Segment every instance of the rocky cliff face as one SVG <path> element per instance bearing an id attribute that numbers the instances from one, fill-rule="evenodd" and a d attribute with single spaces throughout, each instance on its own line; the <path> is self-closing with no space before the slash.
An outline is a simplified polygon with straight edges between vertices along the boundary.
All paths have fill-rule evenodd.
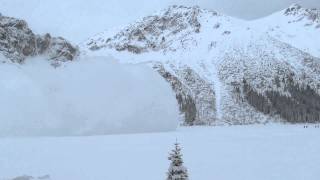
<path id="1" fill-rule="evenodd" d="M 304 20 L 304 19 L 309 20 L 309 23 L 308 23 L 304 25 L 309 26 L 313 24 L 314 23 L 317 28 L 320 28 L 320 11 L 317 9 L 306 9 L 301 6 L 298 4 L 294 4 L 285 10 L 284 14 L 287 16 L 292 16 L 296 18 L 296 20 L 292 22 L 296 22 Z"/>
<path id="2" fill-rule="evenodd" d="M 320 86 L 320 59 L 308 52 L 316 52 L 316 47 L 311 45 L 309 49 L 303 49 L 289 38 L 290 31 L 279 31 L 287 26 L 293 26 L 301 29 L 294 35 L 304 38 L 304 32 L 310 30 L 300 23 L 288 23 L 292 19 L 296 19 L 296 11 L 302 12 L 300 6 L 292 6 L 279 14 L 261 21 L 247 22 L 195 7 L 173 6 L 152 16 L 147 17 L 138 22 L 126 27 L 119 32 L 104 32 L 88 40 L 82 47 L 86 54 L 112 54 L 125 62 L 134 63 L 148 62 L 170 83 L 180 105 L 180 110 L 185 116 L 184 124 L 193 125 L 210 124 L 214 125 L 229 124 L 244 124 L 263 123 L 277 121 L 294 123 L 305 122 L 320 122 L 319 106 Z M 317 10 L 302 10 L 306 13 L 298 15 L 304 17 L 303 23 L 308 22 L 317 22 Z M 278 25 L 271 22 L 283 22 L 276 31 Z M 281 39 L 278 32 L 284 33 Z M 313 43 L 317 44 L 316 40 L 310 39 Z M 277 21 L 271 19 L 283 19 Z"/>
<path id="3" fill-rule="evenodd" d="M 24 20 L 17 19 L 9 17 L 3 16 L 0 13 L 0 52 L 9 59 L 14 62 L 22 63 L 26 58 L 34 56 L 41 55 L 48 57 L 48 59 L 56 61 L 65 61 L 72 60 L 76 57 L 78 52 L 77 48 L 72 45 L 66 40 L 60 37 L 51 37 L 49 33 L 43 36 L 34 34 L 27 24 Z"/>
<path id="4" fill-rule="evenodd" d="M 122 31 L 117 33 L 114 37 L 106 38 L 101 39 L 101 42 L 94 41 L 88 42 L 91 50 L 97 50 L 106 47 L 115 49 L 119 51 L 128 51 L 137 54 L 150 51 L 160 51 L 165 49 L 169 51 L 174 51 L 171 46 L 174 41 L 167 37 L 174 37 L 177 39 L 183 39 L 183 37 L 193 33 L 200 33 L 201 25 L 198 18 L 202 10 L 197 7 L 187 8 L 189 7 L 176 6 L 172 6 L 163 12 L 163 14 L 150 16 L 143 18 L 143 23 L 139 23 L 129 26 Z M 215 11 L 210 13 L 215 14 Z M 175 10 L 181 10 L 178 12 Z"/>

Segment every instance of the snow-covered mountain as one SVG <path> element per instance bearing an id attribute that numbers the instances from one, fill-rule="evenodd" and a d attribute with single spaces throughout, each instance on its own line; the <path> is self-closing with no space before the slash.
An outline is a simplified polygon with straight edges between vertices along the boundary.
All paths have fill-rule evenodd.
<path id="1" fill-rule="evenodd" d="M 320 9 L 306 9 L 297 4 L 293 4 L 293 5 L 286 9 L 282 11 L 273 14 L 265 18 L 260 19 L 256 21 L 257 27 L 261 27 L 269 34 L 275 38 L 281 41 L 289 44 L 310 54 L 314 56 L 320 57 L 320 34 L 319 36 L 320 28 Z"/>
<path id="2" fill-rule="evenodd" d="M 75 59 L 78 53 L 78 49 L 67 41 L 67 40 L 61 37 L 51 37 L 50 33 L 42 36 L 34 34 L 32 30 L 28 26 L 27 22 L 23 20 L 10 17 L 0 15 L 0 53 L 12 61 L 21 63 L 28 57 L 45 56 L 49 59 L 55 62 L 60 61 L 69 61 Z"/>
<path id="3" fill-rule="evenodd" d="M 320 26 L 319 9 L 307 9 L 295 4 L 284 10 L 255 21 L 246 21 L 226 16 L 217 12 L 196 7 L 173 6 L 141 19 L 134 23 L 119 30 L 111 30 L 100 33 L 80 45 L 81 59 L 92 59 L 88 56 L 115 56 L 121 63 L 147 64 L 160 74 L 171 86 L 175 94 L 181 112 L 184 116 L 186 125 L 212 125 L 264 123 L 273 121 L 290 122 L 315 122 L 320 120 L 320 61 L 319 36 Z M 0 15 L 0 53 L 13 62 L 23 63 L 26 58 L 43 56 L 50 61 L 56 67 L 65 61 L 74 60 L 78 55 L 78 49 L 63 38 L 52 37 L 48 34 L 43 36 L 34 34 L 25 21 Z"/>
<path id="4" fill-rule="evenodd" d="M 263 123 L 272 121 L 291 122 L 315 122 L 320 120 L 320 80 L 319 37 L 319 10 L 304 9 L 297 5 L 293 5 L 287 9 L 260 20 L 252 21 L 245 21 L 223 15 L 216 12 L 202 9 L 196 7 L 172 6 L 151 16 L 146 17 L 118 31 L 111 30 L 103 32 L 91 38 L 81 46 L 82 54 L 104 56 L 110 54 L 116 57 L 125 63 L 147 63 L 162 75 L 171 85 L 180 106 L 180 110 L 185 116 L 184 123 L 189 125 L 210 124 L 218 125 L 225 124 L 242 124 Z M 305 47 L 302 43 L 308 44 Z"/>

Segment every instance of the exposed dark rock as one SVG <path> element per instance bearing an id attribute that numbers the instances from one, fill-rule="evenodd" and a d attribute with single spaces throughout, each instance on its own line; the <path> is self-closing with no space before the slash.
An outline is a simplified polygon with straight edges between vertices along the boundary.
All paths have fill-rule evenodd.
<path id="1" fill-rule="evenodd" d="M 294 4 L 285 10 L 284 14 L 288 16 L 297 16 L 297 20 L 294 21 L 299 21 L 305 18 L 307 18 L 311 23 L 307 25 L 312 25 L 312 23 L 317 23 L 316 26 L 320 25 L 320 11 L 317 9 L 306 9 L 301 6 L 297 4 Z"/>
<path id="2" fill-rule="evenodd" d="M 71 45 L 68 41 L 63 38 L 59 37 L 51 37 L 49 33 L 43 36 L 35 35 L 24 20 L 3 16 L 0 15 L 0 52 L 9 59 L 14 62 L 22 63 L 26 58 L 38 55 L 43 55 L 48 56 L 51 60 L 62 61 L 73 60 L 78 53 L 77 48 Z"/>
<path id="3" fill-rule="evenodd" d="M 231 31 L 225 31 L 224 30 L 223 35 L 230 35 L 231 33 Z"/>
<path id="4" fill-rule="evenodd" d="M 294 4 L 292 5 L 288 8 L 285 10 L 285 15 L 294 15 L 298 13 L 298 12 L 302 7 L 298 4 Z"/>
<path id="5" fill-rule="evenodd" d="M 12 179 L 13 180 L 50 180 L 51 179 L 49 175 L 39 176 L 41 177 L 36 177 L 24 175 L 23 176 L 19 176 Z"/>

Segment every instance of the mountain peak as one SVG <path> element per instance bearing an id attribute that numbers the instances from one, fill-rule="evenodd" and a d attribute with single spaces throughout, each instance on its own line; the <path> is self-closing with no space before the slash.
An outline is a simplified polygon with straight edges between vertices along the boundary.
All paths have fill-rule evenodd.
<path id="1" fill-rule="evenodd" d="M 315 8 L 310 9 L 306 8 L 304 8 L 300 5 L 298 4 L 294 4 L 290 6 L 290 7 L 285 10 L 284 14 L 288 16 L 297 16 L 301 18 L 306 17 L 310 20 L 320 22 L 320 10 Z"/>
<path id="2" fill-rule="evenodd" d="M 287 16 L 292 16 L 307 15 L 309 11 L 310 13 L 311 9 L 307 9 L 303 7 L 299 4 L 296 3 L 291 5 L 286 9 L 284 10 L 284 14 Z"/>
<path id="3" fill-rule="evenodd" d="M 203 13 L 207 12 L 215 14 L 216 14 L 218 13 L 212 10 L 210 10 L 204 9 L 198 6 L 192 6 L 176 5 L 172 5 L 167 8 L 163 10 L 169 12 L 174 12 L 179 13 L 179 11 L 182 12 L 190 12 L 194 11 L 205 12 Z"/>
<path id="4" fill-rule="evenodd" d="M 289 16 L 294 18 L 294 20 L 290 22 L 298 22 L 303 20 L 307 20 L 306 24 L 304 25 L 309 26 L 315 25 L 316 28 L 320 28 L 320 10 L 315 8 L 312 9 L 304 8 L 300 5 L 298 4 L 293 4 L 288 8 L 284 10 L 284 15 L 289 17 Z"/>
<path id="5" fill-rule="evenodd" d="M 124 28 L 124 29 L 116 34 L 116 35 L 105 40 L 104 38 L 99 37 L 92 39 L 86 44 L 90 46 L 90 50 L 97 50 L 101 48 L 108 47 L 114 47 L 119 51 L 128 51 L 133 52 L 137 54 L 151 50 L 152 51 L 156 51 L 166 49 L 172 42 L 179 41 L 183 42 L 185 38 L 191 34 L 198 34 L 202 29 L 202 20 L 209 17 L 218 16 L 218 12 L 202 9 L 198 6 L 189 7 L 183 6 L 173 5 L 157 13 L 150 16 L 145 17 L 141 20 Z M 96 39 L 103 39 L 99 44 Z"/>
<path id="6" fill-rule="evenodd" d="M 17 19 L 12 17 L 2 16 L 0 13 L 0 54 L 2 54 L 6 57 L 14 62 L 22 63 L 27 57 L 33 57 L 39 55 L 47 55 L 50 60 L 61 61 L 73 60 L 77 55 L 78 51 L 77 48 L 70 43 L 65 39 L 61 37 L 53 37 L 49 34 L 41 35 L 34 34 L 30 28 L 25 20 Z"/>
<path id="7" fill-rule="evenodd" d="M 175 10 L 180 9 L 188 10 L 193 9 L 202 9 L 198 6 L 191 6 L 177 5 L 172 5 L 167 8 L 168 10 L 171 9 L 177 9 Z"/>
<path id="8" fill-rule="evenodd" d="M 302 8 L 303 7 L 299 4 L 295 3 L 291 5 L 285 10 L 285 14 L 288 15 L 294 15 L 298 13 Z"/>

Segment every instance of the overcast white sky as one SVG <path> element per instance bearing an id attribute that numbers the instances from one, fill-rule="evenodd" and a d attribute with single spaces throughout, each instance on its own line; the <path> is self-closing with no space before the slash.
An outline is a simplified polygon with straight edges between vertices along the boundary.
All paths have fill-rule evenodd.
<path id="1" fill-rule="evenodd" d="M 141 17 L 147 16 L 156 11 L 167 7 L 174 4 L 191 6 L 198 5 L 203 8 L 212 9 L 224 14 L 244 19 L 254 19 L 262 17 L 285 8 L 294 3 L 298 3 L 306 7 L 313 8 L 320 8 L 320 0 L 0 0 L 0 13 L 6 15 L 24 19 L 28 22 L 30 27 L 37 33 L 44 33 L 48 32 L 54 35 L 59 35 L 78 43 L 97 33 L 115 26 L 122 26 L 132 22 Z"/>

